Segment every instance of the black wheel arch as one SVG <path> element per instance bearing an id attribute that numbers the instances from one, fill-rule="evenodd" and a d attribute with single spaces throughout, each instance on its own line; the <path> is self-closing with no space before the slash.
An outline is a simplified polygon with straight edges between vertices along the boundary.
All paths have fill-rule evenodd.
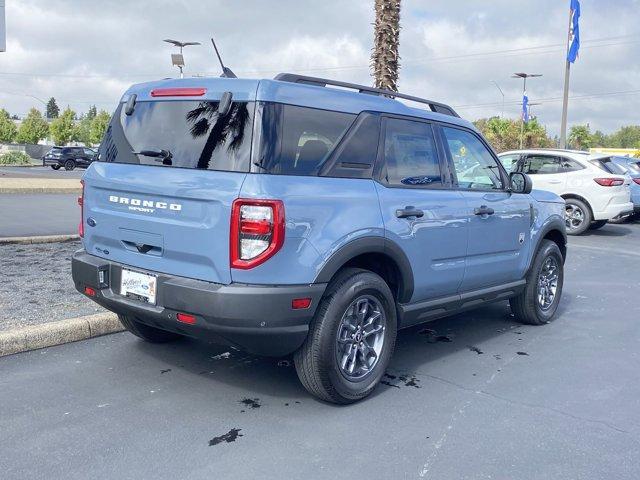
<path id="1" fill-rule="evenodd" d="M 531 254 L 527 267 L 527 273 L 529 270 L 534 260 L 537 251 L 538 251 L 543 240 L 550 240 L 557 244 L 562 255 L 563 263 L 566 259 L 567 251 L 567 237 L 565 223 L 560 219 L 554 219 L 543 226 L 538 233 L 536 242 Z"/>
<path id="2" fill-rule="evenodd" d="M 368 236 L 356 239 L 347 243 L 331 255 L 315 278 L 314 283 L 327 283 L 344 267 L 358 267 L 367 268 L 379 274 L 388 281 L 397 301 L 401 303 L 409 302 L 413 294 L 414 286 L 414 276 L 410 261 L 400 247 L 394 241 L 378 236 Z"/>

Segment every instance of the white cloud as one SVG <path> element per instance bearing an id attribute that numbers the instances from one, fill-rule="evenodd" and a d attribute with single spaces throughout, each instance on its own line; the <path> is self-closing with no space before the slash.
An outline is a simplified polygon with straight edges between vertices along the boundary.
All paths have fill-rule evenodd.
<path id="1" fill-rule="evenodd" d="M 75 0 L 21 0 L 7 3 L 8 52 L 0 54 L 0 106 L 20 115 L 39 102 L 26 95 L 34 95 L 45 100 L 51 96 L 81 112 L 92 103 L 110 110 L 128 84 L 177 74 L 168 61 L 172 48 L 162 42 L 163 37 L 201 41 L 203 46 L 186 48 L 187 73 L 220 73 L 208 39 L 214 33 L 228 67 L 251 76 L 271 77 L 279 71 L 291 71 L 371 84 L 368 65 L 372 38 L 373 0 L 311 2 L 291 0 L 200 1 L 174 0 L 105 0 L 98 2 Z M 506 95 L 508 115 L 517 116 L 520 107 L 508 103 L 520 101 L 522 83 L 509 77 L 515 71 L 543 73 L 544 78 L 532 80 L 528 92 L 532 102 L 545 100 L 535 111 L 553 134 L 557 132 L 562 102 L 551 100 L 562 95 L 568 1 L 544 0 L 529 2 L 470 0 L 461 3 L 448 0 L 403 0 L 401 42 L 402 68 L 400 82 L 401 90 L 457 105 L 496 104 L 477 108 L 461 108 L 459 113 L 470 119 L 500 113 L 501 96 L 491 81 L 498 82 Z M 640 80 L 640 35 L 637 31 L 638 0 L 582 1 L 582 48 L 579 60 L 572 68 L 571 94 L 576 96 L 639 89 Z M 620 125 L 639 122 L 640 94 L 574 99 L 570 105 L 570 123 L 587 123 L 606 131 L 616 130 Z M 505 51 L 548 45 L 560 46 L 509 52 Z"/>

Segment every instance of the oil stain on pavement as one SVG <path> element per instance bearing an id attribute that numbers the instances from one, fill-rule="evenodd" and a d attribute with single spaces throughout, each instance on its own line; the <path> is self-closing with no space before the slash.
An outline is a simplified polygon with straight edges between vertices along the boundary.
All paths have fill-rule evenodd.
<path id="1" fill-rule="evenodd" d="M 238 403 L 241 403 L 248 407 L 253 408 L 251 409 L 256 409 L 261 407 L 261 405 L 259 402 L 259 398 L 253 398 L 255 399 L 248 398 L 244 398 Z"/>
<path id="2" fill-rule="evenodd" d="M 225 434 L 212 438 L 209 442 L 209 446 L 214 446 L 224 442 L 228 443 L 235 442 L 238 437 L 242 437 L 244 435 L 239 433 L 241 429 L 234 428 Z"/>

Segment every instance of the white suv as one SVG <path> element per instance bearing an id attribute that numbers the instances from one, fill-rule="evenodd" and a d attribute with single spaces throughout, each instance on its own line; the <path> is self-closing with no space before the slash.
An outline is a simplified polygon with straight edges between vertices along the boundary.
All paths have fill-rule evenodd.
<path id="1" fill-rule="evenodd" d="M 626 216 L 633 212 L 633 204 L 630 200 L 630 178 L 625 175 L 618 175 L 607 172 L 598 160 L 603 155 L 591 155 L 585 152 L 566 150 L 537 149 L 529 150 L 508 151 L 498 155 L 507 170 L 524 172 L 530 176 L 534 189 L 552 191 L 566 200 L 566 226 L 568 234 L 578 235 L 590 228 L 595 229 L 604 226 L 609 220 Z"/>

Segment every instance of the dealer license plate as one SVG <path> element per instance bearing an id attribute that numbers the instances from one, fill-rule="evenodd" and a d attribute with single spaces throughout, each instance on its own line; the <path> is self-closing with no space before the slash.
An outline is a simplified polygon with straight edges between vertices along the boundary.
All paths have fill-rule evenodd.
<path id="1" fill-rule="evenodd" d="M 156 293 L 157 279 L 155 276 L 126 269 L 122 269 L 121 274 L 121 285 L 120 294 L 132 298 L 155 305 L 156 301 Z"/>

